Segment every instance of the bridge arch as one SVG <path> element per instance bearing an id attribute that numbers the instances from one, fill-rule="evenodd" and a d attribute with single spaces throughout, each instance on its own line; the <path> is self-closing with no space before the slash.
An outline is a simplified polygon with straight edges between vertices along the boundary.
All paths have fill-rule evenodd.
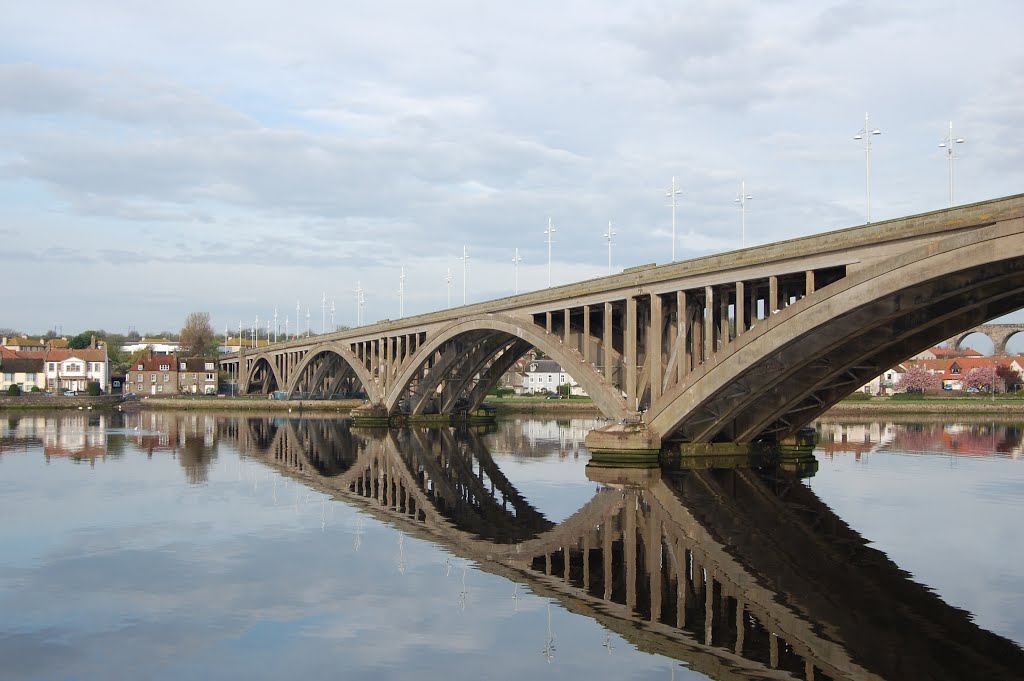
<path id="1" fill-rule="evenodd" d="M 663 396 L 645 416 L 648 428 L 663 437 L 693 442 L 778 440 L 789 436 L 875 375 L 906 357 L 908 348 L 924 349 L 987 320 L 1020 308 L 1024 299 L 1024 242 L 1014 230 L 990 226 L 883 260 L 812 294 L 745 333 Z"/>
<path id="2" fill-rule="evenodd" d="M 265 353 L 261 353 L 253 358 L 246 372 L 239 391 L 242 394 L 249 394 L 253 389 L 255 385 L 259 385 L 258 389 L 261 394 L 268 394 L 275 389 L 281 389 L 284 382 L 277 368 L 269 355 Z"/>
<path id="3" fill-rule="evenodd" d="M 1024 332 L 1024 325 L 1016 324 L 985 324 L 967 330 L 955 336 L 953 345 L 957 350 L 962 349 L 962 345 L 966 338 L 976 333 L 980 333 L 989 339 L 993 345 L 993 355 L 1000 356 L 1006 354 L 1009 341 L 1018 334 Z"/>
<path id="4" fill-rule="evenodd" d="M 380 390 L 377 381 L 373 379 L 363 362 L 358 359 L 346 344 L 335 341 L 327 341 L 314 346 L 303 357 L 296 366 L 285 389 L 287 398 L 292 399 L 297 388 L 302 381 L 308 381 L 313 389 L 326 378 L 334 361 L 342 363 L 346 372 L 350 371 L 362 385 L 371 403 L 379 403 L 381 399 Z M 315 372 L 312 376 L 308 375 L 311 370 Z"/>
<path id="5" fill-rule="evenodd" d="M 414 382 L 422 381 L 427 386 L 437 386 L 445 379 L 441 372 L 446 372 L 453 364 L 441 361 L 433 373 L 424 366 L 439 354 L 443 360 L 446 352 L 451 353 L 455 341 L 468 340 L 481 348 L 479 355 L 486 359 L 487 353 L 499 357 L 491 372 L 481 378 L 481 383 L 475 386 L 473 400 L 482 401 L 484 394 L 497 383 L 503 373 L 532 346 L 556 360 L 587 392 L 605 416 L 618 420 L 625 419 L 630 415 L 620 391 L 606 381 L 590 363 L 584 361 L 578 352 L 567 347 L 557 337 L 538 331 L 531 323 L 501 314 L 482 314 L 463 318 L 442 329 L 414 354 L 393 383 L 397 388 L 385 396 L 384 403 L 389 412 L 394 412 Z"/>

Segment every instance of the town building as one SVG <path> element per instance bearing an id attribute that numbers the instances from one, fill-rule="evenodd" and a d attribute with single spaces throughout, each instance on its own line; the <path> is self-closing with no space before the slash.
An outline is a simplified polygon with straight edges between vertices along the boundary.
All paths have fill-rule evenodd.
<path id="1" fill-rule="evenodd" d="M 178 383 L 180 391 L 184 394 L 194 394 L 207 395 L 216 394 L 218 390 L 218 380 L 216 359 L 202 357 L 193 357 L 178 360 L 179 372 Z"/>
<path id="2" fill-rule="evenodd" d="M 152 355 L 170 355 L 179 352 L 179 343 L 165 338 L 142 338 L 141 340 L 133 343 L 123 345 L 122 349 L 130 354 L 142 351 L 152 351 Z"/>
<path id="3" fill-rule="evenodd" d="M 44 392 L 46 388 L 46 380 L 42 358 L 27 358 L 2 356 L 0 360 L 0 394 L 6 394 L 11 385 L 17 385 L 23 393 L 32 392 L 33 388 Z"/>
<path id="4" fill-rule="evenodd" d="M 163 395 L 168 396 L 178 394 L 179 390 L 179 379 L 178 360 L 176 355 L 154 354 L 145 354 L 135 359 L 127 372 L 123 390 L 127 393 L 131 392 L 142 395 Z"/>
<path id="5" fill-rule="evenodd" d="M 564 371 L 556 361 L 548 359 L 534 359 L 525 364 L 521 383 L 517 394 L 556 393 L 561 385 L 569 384 L 571 395 L 586 396 L 585 392 L 569 374 Z"/>
<path id="6" fill-rule="evenodd" d="M 110 392 L 109 378 L 110 374 L 109 361 L 105 346 L 82 349 L 66 350 L 60 349 L 44 351 L 41 355 L 45 363 L 46 389 L 52 392 L 62 392 L 66 391 L 81 392 L 87 391 L 89 383 L 94 382 L 98 384 L 102 392 Z"/>

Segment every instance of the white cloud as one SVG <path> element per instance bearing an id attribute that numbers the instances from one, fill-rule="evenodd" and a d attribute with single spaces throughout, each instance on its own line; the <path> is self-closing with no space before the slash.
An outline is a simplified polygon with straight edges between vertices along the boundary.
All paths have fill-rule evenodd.
<path id="1" fill-rule="evenodd" d="M 863 155 L 851 139 L 866 109 L 884 130 L 873 169 L 873 213 L 876 219 L 943 207 L 946 200 L 944 166 L 934 149 L 949 118 L 970 138 L 958 169 L 958 200 L 966 202 L 1019 192 L 1024 178 L 1024 152 L 1014 142 L 1024 119 L 1023 50 L 1013 32 L 1024 10 L 1003 5 L 809 3 L 651 2 L 637 4 L 541 3 L 467 8 L 459 3 L 302 3 L 285 14 L 276 3 L 248 2 L 244 11 L 190 1 L 157 7 L 98 1 L 85 7 L 43 2 L 9 7 L 0 35 L 5 46 L 0 81 L 0 222 L 19 236 L 10 248 L 36 257 L 14 266 L 16 276 L 56 270 L 38 292 L 51 302 L 73 281 L 91 281 L 97 308 L 46 309 L 67 327 L 173 326 L 189 309 L 209 308 L 231 320 L 295 298 L 318 300 L 322 291 L 342 300 L 360 280 L 387 317 L 402 264 L 419 286 L 416 312 L 445 305 L 444 274 L 468 246 L 474 271 L 505 272 L 516 247 L 524 257 L 521 290 L 546 286 L 544 227 L 550 215 L 559 227 L 554 259 L 562 276 L 601 275 L 607 258 L 601 234 L 611 219 L 620 235 L 613 256 L 620 266 L 669 260 L 669 215 L 662 196 L 673 174 L 683 188 L 680 222 L 684 257 L 738 246 L 738 214 L 732 201 L 743 178 L 756 197 L 747 218 L 753 244 L 857 224 L 863 212 Z M 39 302 L 11 301 L 7 325 L 36 331 L 53 323 L 38 316 Z M 471 300 L 501 293 L 500 276 L 475 279 Z M 230 276 L 235 288 L 210 301 L 210 282 Z M 121 284 L 126 273 L 153 282 L 127 293 Z M 68 262 L 53 246 L 97 254 Z M 176 295 L 181 303 L 170 307 L 144 304 Z M 124 319 L 118 302 L 149 317 Z"/>

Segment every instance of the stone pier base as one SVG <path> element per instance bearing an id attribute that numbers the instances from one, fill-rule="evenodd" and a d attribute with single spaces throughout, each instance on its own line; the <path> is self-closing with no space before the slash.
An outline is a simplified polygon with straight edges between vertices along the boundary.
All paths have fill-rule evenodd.
<path id="1" fill-rule="evenodd" d="M 649 431 L 643 423 L 614 424 L 589 432 L 585 438 L 584 444 L 592 454 L 592 462 L 595 466 L 604 467 L 635 468 L 648 468 L 659 465 L 659 455 L 661 448 L 661 436 Z"/>

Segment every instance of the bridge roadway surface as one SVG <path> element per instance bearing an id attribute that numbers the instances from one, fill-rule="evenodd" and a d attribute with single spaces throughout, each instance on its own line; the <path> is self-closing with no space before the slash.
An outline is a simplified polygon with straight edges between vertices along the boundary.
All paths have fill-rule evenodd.
<path id="1" fill-rule="evenodd" d="M 405 533 L 432 541 L 488 571 L 528 585 L 535 594 L 559 601 L 567 610 L 594 618 L 641 649 L 683 661 L 692 669 L 717 679 L 772 678 L 893 679 L 1019 678 L 1024 652 L 1012 642 L 978 627 L 966 612 L 949 605 L 912 579 L 850 528 L 798 480 L 746 471 L 642 472 L 631 483 L 607 487 L 563 523 L 553 524 L 532 508 L 504 476 L 477 434 L 446 429 L 348 429 L 335 420 L 240 419 L 236 433 L 239 451 L 308 486 L 363 509 Z M 588 476 L 637 474 L 588 468 Z"/>
<path id="2" fill-rule="evenodd" d="M 1024 307 L 1024 194 L 666 265 L 631 268 L 615 275 L 454 309 L 286 342 L 224 356 L 220 363 L 249 395 L 282 390 L 290 397 L 332 397 L 364 391 L 377 414 L 387 417 L 475 410 L 514 362 L 534 346 L 555 360 L 587 391 L 603 414 L 616 422 L 587 438 L 590 449 L 658 450 L 667 442 L 697 443 L 782 442 L 846 395 L 901 360 L 989 320 Z"/>

